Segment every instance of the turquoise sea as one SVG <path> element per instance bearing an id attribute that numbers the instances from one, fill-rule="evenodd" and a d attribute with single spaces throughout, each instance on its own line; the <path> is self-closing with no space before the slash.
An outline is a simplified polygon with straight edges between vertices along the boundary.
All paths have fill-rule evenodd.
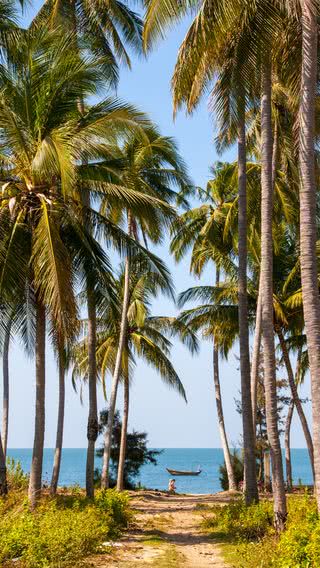
<path id="1" fill-rule="evenodd" d="M 147 465 L 142 468 L 139 480 L 144 487 L 155 489 L 167 489 L 169 477 L 165 467 L 181 470 L 197 469 L 200 464 L 203 473 L 196 477 L 176 477 L 177 492 L 188 493 L 198 493 L 209 494 L 221 490 L 219 479 L 219 465 L 223 463 L 223 454 L 221 449 L 203 448 L 199 449 L 167 448 L 158 456 L 158 465 Z M 85 486 L 85 471 L 86 449 L 65 448 L 63 453 L 59 485 L 68 486 L 76 484 L 81 486 Z M 292 449 L 292 459 L 294 483 L 312 484 L 312 479 L 307 450 L 303 449 Z M 25 471 L 29 471 L 31 460 L 32 449 L 10 449 L 7 454 L 20 462 L 22 467 Z M 44 452 L 43 474 L 45 481 L 50 481 L 54 450 L 46 448 Z M 101 459 L 96 457 L 96 466 L 101 467 Z"/>

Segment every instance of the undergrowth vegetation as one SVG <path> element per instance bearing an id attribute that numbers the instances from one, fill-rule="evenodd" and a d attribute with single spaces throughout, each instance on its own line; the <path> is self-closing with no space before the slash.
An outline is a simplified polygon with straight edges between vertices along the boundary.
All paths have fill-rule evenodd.
<path id="1" fill-rule="evenodd" d="M 0 500 L 0 565 L 11 565 L 10 561 L 15 560 L 15 565 L 27 568 L 60 568 L 68 566 L 75 567 L 78 560 L 98 551 L 108 551 L 105 542 L 118 537 L 121 529 L 127 525 L 130 518 L 127 494 L 110 490 L 97 492 L 95 499 L 91 502 L 85 497 L 80 489 L 76 488 L 55 497 L 44 495 L 36 512 L 30 512 L 25 489 L 23 476 L 15 467 L 8 477 L 14 480 L 15 489 L 11 491 L 7 497 Z"/>
<path id="2" fill-rule="evenodd" d="M 210 514 L 204 519 L 204 525 L 214 536 L 226 543 L 225 551 L 230 565 L 239 568 L 320 568 L 320 520 L 316 510 L 315 500 L 309 496 L 298 497 L 293 495 L 288 501 L 288 515 L 286 529 L 279 537 L 275 534 L 272 522 L 272 503 L 268 501 L 246 507 L 243 501 L 235 501 L 226 506 L 218 506 L 211 510 Z"/>

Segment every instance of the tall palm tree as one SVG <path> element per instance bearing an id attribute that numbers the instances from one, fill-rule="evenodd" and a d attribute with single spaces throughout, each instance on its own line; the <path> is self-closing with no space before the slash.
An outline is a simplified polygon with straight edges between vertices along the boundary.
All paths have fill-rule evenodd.
<path id="1" fill-rule="evenodd" d="M 246 500 L 248 504 L 254 500 L 258 501 L 258 495 L 256 479 L 254 448 L 255 439 L 252 409 L 250 365 L 249 342 L 248 313 L 247 282 L 247 236 L 248 232 L 247 215 L 247 190 L 246 167 L 246 141 L 245 118 L 245 103 L 244 99 L 239 103 L 238 130 L 238 176 L 239 184 L 238 223 L 238 248 L 239 270 L 238 280 L 239 328 L 240 362 L 242 403 L 242 412 L 244 447 L 244 474 L 246 490 Z"/>
<path id="2" fill-rule="evenodd" d="M 9 417 L 9 349 L 11 336 L 12 318 L 11 316 L 5 324 L 2 352 L 3 381 L 3 395 L 2 418 L 2 442 L 4 455 L 6 458 L 7 450 L 8 439 Z"/>
<path id="3" fill-rule="evenodd" d="M 309 454 L 311 468 L 313 476 L 313 480 L 315 478 L 314 463 L 314 452 L 313 443 L 306 417 L 304 412 L 300 398 L 298 394 L 297 385 L 291 363 L 285 339 L 282 331 L 280 326 L 276 326 L 276 330 L 278 335 L 280 345 L 287 372 L 288 379 L 292 396 L 292 401 L 296 409 L 301 423 L 305 438 Z M 290 423 L 290 414 L 289 416 L 289 425 Z"/>
<path id="4" fill-rule="evenodd" d="M 122 355 L 120 376 L 124 386 L 124 405 L 117 487 L 119 491 L 123 489 L 123 478 L 125 458 L 125 450 L 129 409 L 129 387 L 137 358 L 141 358 L 156 370 L 167 385 L 174 388 L 186 399 L 185 392 L 181 382 L 169 359 L 171 343 L 166 336 L 178 332 L 193 350 L 197 349 L 197 342 L 193 335 L 172 318 L 150 317 L 150 302 L 157 292 L 167 286 L 166 280 L 144 259 L 138 256 L 132 258 L 129 283 L 129 293 L 128 322 Z M 124 263 L 116 283 L 117 296 L 119 300 L 117 304 L 108 304 L 98 321 L 97 348 L 97 361 L 99 373 L 104 383 L 107 373 L 113 374 L 118 351 L 119 338 L 121 331 L 121 319 L 126 273 L 126 263 Z M 74 350 L 75 364 L 73 374 L 74 381 L 77 376 L 82 378 L 86 376 L 88 361 L 84 348 L 85 344 L 82 340 Z"/>
<path id="5" fill-rule="evenodd" d="M 7 478 L 6 463 L 6 459 L 4 454 L 2 442 L 1 433 L 0 434 L 0 496 L 6 495 L 7 493 Z"/>
<path id="6" fill-rule="evenodd" d="M 58 417 L 57 422 L 56 442 L 55 447 L 54 460 L 50 488 L 51 494 L 56 494 L 60 471 L 62 453 L 63 441 L 64 420 L 65 408 L 65 385 L 66 363 L 66 352 L 63 346 L 60 344 L 58 351 L 58 367 L 59 389 Z"/>
<path id="7" fill-rule="evenodd" d="M 238 268 L 236 260 L 238 255 L 238 234 L 237 230 L 238 214 L 238 182 L 237 175 L 238 169 L 237 162 L 233 164 L 218 164 L 214 171 L 216 177 L 209 182 L 207 192 L 203 192 L 202 200 L 207 203 L 182 215 L 179 222 L 175 226 L 175 233 L 171 247 L 177 260 L 183 255 L 194 242 L 191 260 L 191 270 L 196 274 L 200 274 L 207 262 L 214 260 L 217 266 L 222 267 L 227 275 L 236 278 L 238 273 Z M 260 235 L 260 191 L 261 169 L 260 164 L 247 162 L 246 170 L 248 193 L 248 233 L 250 269 L 256 274 L 260 269 Z M 283 177 L 279 176 L 275 185 L 275 204 L 274 227 L 278 225 L 280 219 L 285 216 L 287 223 L 292 223 L 293 213 L 290 204 L 291 193 Z M 254 291 L 252 281 L 248 291 L 252 304 Z M 236 298 L 232 297 L 232 303 L 237 304 Z M 234 286 L 232 282 L 232 292 L 234 292 Z"/>
<path id="8" fill-rule="evenodd" d="M 261 126 L 264 141 L 270 141 L 264 146 L 266 152 L 263 159 L 265 172 L 263 186 L 266 199 L 271 206 L 272 184 L 266 185 L 268 179 L 273 179 L 272 161 L 268 147 L 272 145 L 272 133 L 265 110 L 269 113 L 268 105 L 271 61 L 269 57 L 282 51 L 284 55 L 283 70 L 279 64 L 277 71 L 281 71 L 281 75 L 296 86 L 297 73 L 292 64 L 294 58 L 296 67 L 297 59 L 289 56 L 286 40 L 280 43 L 279 38 L 283 37 L 282 28 L 294 30 L 295 50 L 299 41 L 299 30 L 294 19 L 290 13 L 285 13 L 283 4 L 275 2 L 256 2 L 231 0 L 226 2 L 204 2 L 201 7 L 181 47 L 173 83 L 176 107 L 184 103 L 188 110 L 192 110 L 213 78 L 219 77 L 222 68 L 222 87 L 232 93 L 231 97 L 216 97 L 220 109 L 227 117 L 225 121 L 226 131 L 237 131 L 239 126 L 239 115 L 237 108 L 239 89 L 246 92 L 253 102 L 259 97 L 260 92 L 259 79 L 264 76 L 262 97 L 267 104 L 263 105 L 264 115 Z M 284 486 L 281 471 L 281 459 L 279 439 L 275 422 L 275 380 L 271 341 L 272 333 L 271 317 L 272 311 L 272 295 L 269 288 L 268 298 L 269 304 L 262 319 L 265 323 L 266 339 L 269 344 L 266 355 L 268 368 L 267 377 L 269 427 L 274 450 L 276 475 L 275 488 L 277 495 L 275 501 L 275 523 L 282 525 L 281 517 L 285 518 L 286 512 L 285 507 Z M 165 27 L 195 8 L 187 3 L 175 2 L 170 4 L 148 0 L 147 5 L 147 20 L 145 28 L 145 44 L 149 45 L 164 33 Z M 244 371 L 243 378 L 246 385 L 243 404 L 247 409 L 248 396 L 248 379 Z M 232 74 L 230 70 L 236 69 L 237 79 L 231 92 Z M 270 245 L 270 230 L 263 240 Z M 268 245 L 263 247 L 263 254 L 267 253 Z M 234 54 L 230 60 L 225 54 Z M 227 73 L 223 73 L 223 66 L 227 67 Z M 253 464 L 251 459 L 251 471 L 253 476 Z M 271 218 L 269 206 L 269 228 Z M 268 217 L 264 216 L 264 227 Z M 269 248 L 269 262 L 271 257 Z"/>
<path id="9" fill-rule="evenodd" d="M 46 317 L 53 321 L 63 336 L 72 337 L 76 331 L 77 307 L 74 295 L 75 278 L 85 275 L 94 279 L 94 291 L 102 283 L 110 285 L 110 264 L 104 252 L 82 223 L 82 188 L 101 196 L 109 194 L 110 203 L 122 199 L 126 206 L 148 209 L 148 201 L 135 192 L 108 186 L 108 193 L 97 164 L 120 136 L 146 124 L 145 117 L 130 106 L 121 104 L 114 99 L 107 99 L 87 108 L 84 117 L 79 111 L 77 103 L 80 97 L 96 91 L 101 79 L 101 71 L 97 62 L 81 61 L 70 45 L 67 37 L 57 38 L 56 33 L 37 30 L 25 34 L 15 66 L 10 72 L 1 73 L 0 125 L 3 135 L 2 168 L 3 194 L 1 205 L 0 285 L 2 294 L 17 291 L 17 297 L 24 297 L 28 289 L 34 305 L 36 325 L 36 402 L 35 437 L 29 491 L 31 506 L 35 506 L 41 489 L 41 479 L 44 430 L 45 350 Z M 98 227 L 108 240 L 121 247 L 134 246 L 121 229 L 88 206 L 85 213 L 95 231 Z M 79 164 L 83 156 L 92 158 L 92 167 L 82 168 Z"/>
<path id="10" fill-rule="evenodd" d="M 256 19 L 257 9 L 253 9 L 249 2 L 237 2 L 232 1 L 224 3 L 214 2 L 202 4 L 194 20 L 180 49 L 173 80 L 174 100 L 175 109 L 184 104 L 189 112 L 193 110 L 204 92 L 213 79 L 219 77 L 216 84 L 213 107 L 222 123 L 231 123 L 238 135 L 239 197 L 239 310 L 241 365 L 241 391 L 243 410 L 242 414 L 245 458 L 245 468 L 246 498 L 248 503 L 258 499 L 255 469 L 254 440 L 251 398 L 250 377 L 249 339 L 247 319 L 246 278 L 247 271 L 246 184 L 245 111 L 247 95 L 252 93 L 252 80 L 255 76 L 256 56 L 253 30 L 257 25 Z M 163 29 L 170 23 L 170 12 L 176 20 L 192 9 L 188 3 L 171 3 L 170 8 L 163 2 L 156 3 L 151 0 L 147 2 L 147 10 L 145 30 L 145 44 L 147 45 L 163 33 Z M 246 87 L 250 83 L 250 90 Z"/>
<path id="11" fill-rule="evenodd" d="M 106 81 L 106 86 L 117 86 L 119 75 L 119 65 L 123 63 L 130 68 L 131 64 L 127 48 L 129 47 L 137 53 L 141 53 L 142 47 L 142 22 L 139 16 L 125 4 L 118 0 L 112 3 L 98 3 L 93 0 L 88 3 L 81 0 L 70 2 L 62 2 L 55 0 L 46 0 L 33 22 L 31 27 L 42 27 L 62 30 L 70 36 L 74 49 L 85 56 L 88 52 L 99 61 L 103 79 Z M 88 328 L 89 379 L 89 408 L 87 430 L 88 445 L 86 471 L 86 492 L 89 497 L 93 497 L 94 491 L 94 464 L 95 444 L 98 433 L 98 423 L 96 381 L 97 370 L 95 357 L 96 345 L 96 308 L 92 286 L 88 280 L 87 285 L 87 307 L 89 319 Z M 82 97 L 78 100 L 80 113 L 85 114 L 84 101 Z M 84 207 L 90 205 L 90 196 L 87 192 L 83 196 Z M 88 223 L 87 217 L 83 211 L 84 223 Z M 88 159 L 84 158 L 84 166 Z"/>
<path id="12" fill-rule="evenodd" d="M 145 139 L 135 136 L 127 140 L 120 151 L 119 155 L 109 161 L 105 161 L 102 165 L 111 174 L 111 182 L 113 182 L 114 172 L 118 166 L 119 172 L 114 179 L 125 188 L 133 188 L 142 195 L 148 196 L 158 201 L 158 207 L 156 201 L 152 216 L 146 216 L 146 210 L 134 215 L 131 208 L 126 210 L 126 219 L 128 234 L 138 241 L 140 231 L 145 243 L 148 238 L 153 242 L 161 242 L 163 231 L 169 224 L 174 216 L 174 210 L 163 206 L 176 199 L 175 187 L 184 192 L 190 187 L 191 183 L 187 175 L 185 165 L 179 154 L 175 143 L 172 139 L 160 135 L 157 129 L 153 127 L 145 130 Z M 125 266 L 125 276 L 121 323 L 118 350 L 113 375 L 104 448 L 103 463 L 101 482 L 103 488 L 108 487 L 108 477 L 113 420 L 121 368 L 121 362 L 128 322 L 127 317 L 129 302 L 130 255 L 127 255 Z M 108 202 L 102 205 L 102 210 L 105 214 L 109 213 L 121 222 L 123 217 L 118 207 L 111 208 Z M 167 273 L 167 290 L 171 290 L 170 278 Z"/>
<path id="13" fill-rule="evenodd" d="M 287 491 L 292 489 L 292 474 L 291 451 L 290 439 L 292 420 L 293 416 L 295 407 L 295 402 L 293 398 L 291 398 L 288 409 L 285 426 L 285 433 L 284 437 L 285 447 L 286 476 Z M 301 366 L 302 354 L 302 345 L 298 349 L 297 361 L 295 379 L 295 383 L 297 384 L 301 378 L 302 364 Z"/>
<path id="14" fill-rule="evenodd" d="M 225 267 L 228 262 L 226 258 L 232 249 L 230 234 L 225 232 L 226 217 L 231 213 L 236 197 L 237 188 L 235 186 L 234 167 L 229 164 L 217 164 L 212 170 L 214 177 L 208 184 L 206 191 L 198 192 L 203 203 L 199 208 L 195 208 L 182 215 L 174 227 L 174 235 L 171 245 L 171 249 L 177 261 L 185 254 L 189 247 L 193 245 L 190 268 L 200 278 L 204 267 L 210 259 L 216 263 L 216 288 L 219 284 L 221 266 Z M 236 485 L 224 420 L 221 393 L 219 371 L 219 349 L 213 335 L 213 374 L 216 405 L 221 443 L 223 449 L 228 478 L 229 490 L 236 490 Z M 206 248 L 206 238 L 210 242 Z"/>
<path id="15" fill-rule="evenodd" d="M 142 22 L 138 14 L 131 10 L 127 4 L 117 0 L 113 2 L 97 2 L 93 0 L 89 2 L 81 0 L 68 1 L 52 0 L 46 0 L 32 22 L 31 27 L 43 26 L 50 29 L 58 28 L 68 34 L 72 33 L 70 38 L 77 48 L 85 53 L 89 53 L 96 59 L 100 61 L 104 80 L 116 86 L 119 76 L 119 66 L 123 64 L 130 68 L 131 64 L 128 48 L 139 54 L 142 50 Z"/>
<path id="16" fill-rule="evenodd" d="M 2 55 L 2 59 L 11 60 L 11 55 L 16 49 L 21 37 L 21 31 L 17 25 L 17 17 L 16 4 L 13 0 L 0 1 L 0 47 Z M 9 386 L 8 367 L 9 329 L 5 336 L 3 348 L 3 403 L 2 426 L 2 437 L 0 432 L 0 494 L 7 494 L 6 466 L 6 458 L 8 435 L 9 411 Z M 23 5 L 23 1 L 19 4 Z"/>
<path id="17" fill-rule="evenodd" d="M 272 478 L 274 501 L 275 523 L 278 530 L 283 530 L 286 518 L 286 502 L 282 463 L 282 457 L 278 427 L 278 420 L 276 386 L 276 372 L 273 319 L 273 247 L 272 224 L 273 198 L 272 169 L 272 139 L 273 141 L 271 114 L 271 61 L 265 61 L 262 71 L 261 104 L 261 274 L 262 330 L 264 357 L 264 377 L 266 404 L 266 411 L 267 427 L 272 463 Z"/>
<path id="18" fill-rule="evenodd" d="M 292 467 L 291 458 L 290 437 L 291 427 L 294 410 L 294 402 L 291 398 L 289 405 L 285 425 L 284 441 L 285 447 L 285 453 L 286 475 L 286 485 L 287 491 L 291 491 L 292 487 Z"/>
<path id="19" fill-rule="evenodd" d="M 301 274 L 304 314 L 310 364 L 313 420 L 313 440 L 315 452 L 315 490 L 318 508 L 320 511 L 320 384 L 319 380 L 320 372 L 320 303 L 317 272 L 316 243 L 317 236 L 316 213 L 315 147 L 315 105 L 317 74 L 317 40 L 318 36 L 317 19 L 317 4 L 311 0 L 301 0 L 302 52 L 300 104 L 299 114 L 300 126 L 299 163 L 300 173 L 300 234 Z"/>

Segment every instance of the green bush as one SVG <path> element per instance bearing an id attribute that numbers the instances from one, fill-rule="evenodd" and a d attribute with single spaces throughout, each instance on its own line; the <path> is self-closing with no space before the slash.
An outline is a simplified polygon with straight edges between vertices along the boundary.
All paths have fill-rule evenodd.
<path id="1" fill-rule="evenodd" d="M 7 457 L 7 479 L 9 491 L 16 490 L 23 490 L 27 488 L 29 481 L 29 477 L 23 470 L 19 461 L 15 461 L 14 458 Z"/>
<path id="2" fill-rule="evenodd" d="M 316 510 L 314 499 L 307 496 L 303 498 L 294 498 L 289 499 L 288 515 L 286 531 L 280 537 L 274 561 L 275 566 L 282 568 L 310 567 L 315 568 L 320 567 L 320 524 Z"/>
<path id="3" fill-rule="evenodd" d="M 285 531 L 278 537 L 272 527 L 273 507 L 272 502 L 263 501 L 258 504 L 248 507 L 241 501 L 234 502 L 224 507 L 215 507 L 213 516 L 205 520 L 206 527 L 215 533 L 219 533 L 232 543 L 232 566 L 239 568 L 320 568 L 320 520 L 316 510 L 315 500 L 307 495 L 303 497 L 293 496 L 288 499 L 288 516 Z"/>
<path id="4" fill-rule="evenodd" d="M 0 506 L 0 564 L 5 561 L 16 558 L 20 558 L 22 565 L 29 568 L 60 567 L 70 565 L 74 566 L 74 562 L 96 552 L 104 541 L 117 536 L 121 528 L 127 524 L 129 518 L 128 509 L 128 497 L 124 494 L 117 493 L 113 490 L 98 492 L 94 501 L 90 502 L 76 491 L 69 495 L 53 498 L 44 499 L 34 514 L 30 512 L 26 500 L 15 503 L 2 515 Z"/>
<path id="5" fill-rule="evenodd" d="M 244 468 L 243 461 L 237 450 L 234 450 L 231 454 L 231 461 L 237 487 L 243 481 L 244 473 Z M 223 491 L 227 491 L 229 489 L 228 476 L 225 461 L 219 468 L 219 480 Z"/>
<path id="6" fill-rule="evenodd" d="M 212 528 L 220 532 L 224 533 L 238 541 L 255 541 L 260 539 L 273 530 L 272 527 L 272 504 L 268 502 L 264 502 L 247 507 L 243 500 L 236 500 L 225 506 L 216 507 L 213 511 L 214 515 L 205 521 L 207 528 Z"/>

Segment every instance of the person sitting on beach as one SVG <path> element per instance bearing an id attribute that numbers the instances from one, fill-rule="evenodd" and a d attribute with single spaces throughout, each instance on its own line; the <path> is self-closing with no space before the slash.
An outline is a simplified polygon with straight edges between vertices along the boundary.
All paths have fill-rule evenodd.
<path id="1" fill-rule="evenodd" d="M 174 493 L 176 489 L 175 480 L 176 479 L 171 479 L 169 480 L 168 489 L 169 493 Z"/>

